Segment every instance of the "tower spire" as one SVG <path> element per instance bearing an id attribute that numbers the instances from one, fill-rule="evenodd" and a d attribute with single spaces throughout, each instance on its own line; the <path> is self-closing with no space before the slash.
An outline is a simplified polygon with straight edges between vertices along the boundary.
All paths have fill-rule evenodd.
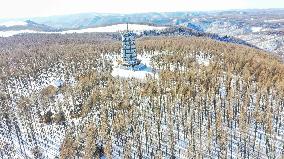
<path id="1" fill-rule="evenodd" d="M 128 31 L 128 21 L 127 23 L 127 33 Z"/>

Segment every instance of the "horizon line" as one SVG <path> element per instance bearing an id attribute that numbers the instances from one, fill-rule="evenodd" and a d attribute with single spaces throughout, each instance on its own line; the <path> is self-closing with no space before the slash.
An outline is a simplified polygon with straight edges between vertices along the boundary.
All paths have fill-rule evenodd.
<path id="1" fill-rule="evenodd" d="M 35 18 L 45 18 L 54 17 L 67 16 L 83 14 L 101 14 L 101 15 L 105 14 L 106 16 L 109 15 L 123 15 L 140 14 L 157 13 L 176 13 L 180 12 L 184 13 L 188 13 L 193 12 L 191 13 L 198 12 L 218 12 L 233 11 L 237 11 L 254 10 L 284 10 L 284 7 L 279 7 L 281 8 L 251 8 L 227 9 L 206 10 L 199 10 L 181 11 L 183 10 L 177 11 L 161 11 L 163 12 L 156 11 L 138 12 L 129 13 L 115 12 L 80 12 L 74 13 L 58 14 L 42 16 L 23 17 L 13 17 L 7 18 L 9 17 L 3 18 L 0 17 L 0 20 L 20 20 L 24 19 L 29 20 Z"/>

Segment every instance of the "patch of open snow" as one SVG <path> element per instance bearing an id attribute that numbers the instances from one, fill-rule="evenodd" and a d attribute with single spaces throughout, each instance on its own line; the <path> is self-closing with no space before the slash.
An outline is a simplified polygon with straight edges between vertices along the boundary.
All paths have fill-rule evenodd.
<path id="1" fill-rule="evenodd" d="M 79 33 L 83 33 L 102 32 L 116 32 L 126 30 L 126 24 L 116 24 L 118 25 L 113 25 L 102 27 L 90 28 L 75 30 L 70 30 L 59 32 L 47 32 L 31 30 L 16 30 L 4 31 L 0 31 L 0 37 L 8 37 L 13 36 L 19 34 L 28 33 L 32 33 L 51 34 L 66 34 Z M 165 27 L 161 27 L 145 25 L 135 24 L 129 24 L 129 30 L 131 30 L 137 33 L 147 30 L 161 30 L 167 28 Z"/>
<path id="2" fill-rule="evenodd" d="M 114 67 L 112 72 L 112 76 L 116 77 L 129 78 L 133 78 L 144 79 L 148 76 L 154 76 L 154 70 L 151 68 L 150 63 L 150 59 L 151 57 L 146 55 L 140 56 L 142 55 L 137 55 L 138 59 L 141 60 L 141 66 L 137 66 L 142 68 L 143 69 L 135 70 L 137 69 L 126 68 L 122 68 L 117 64 L 116 59 L 113 59 L 113 63 Z"/>
<path id="3" fill-rule="evenodd" d="M 0 37 L 8 37 L 19 34 L 26 33 L 38 33 L 38 31 L 30 30 L 12 30 L 10 31 L 0 31 Z"/>
<path id="4" fill-rule="evenodd" d="M 106 157 L 104 155 L 99 158 L 101 159 L 106 159 Z"/>
<path id="5" fill-rule="evenodd" d="M 0 31 L 0 37 L 8 37 L 20 34 L 31 33 L 47 34 L 58 34 L 62 32 L 47 32 L 39 31 L 31 30 L 25 29 L 27 30 L 16 30 L 4 31 Z"/>
<path id="6" fill-rule="evenodd" d="M 284 22 L 284 18 L 279 18 L 281 19 L 276 19 L 264 20 L 264 22 Z"/>
<path id="7" fill-rule="evenodd" d="M 252 32 L 260 32 L 262 29 L 262 27 L 251 27 Z"/>
<path id="8" fill-rule="evenodd" d="M 60 79 L 56 79 L 58 80 L 54 80 L 49 84 L 52 85 L 55 87 L 59 87 L 63 85 L 64 83 L 64 81 Z"/>
<path id="9" fill-rule="evenodd" d="M 147 67 L 145 69 L 137 71 L 133 70 L 125 69 L 117 67 L 113 69 L 112 76 L 117 77 L 117 76 L 125 78 L 133 78 L 144 79 L 148 76 L 152 76 L 154 75 L 151 68 Z"/>
<path id="10" fill-rule="evenodd" d="M 64 102 L 64 95 L 61 93 L 60 93 L 56 95 L 56 97 L 58 100 L 58 102 Z"/>
<path id="11" fill-rule="evenodd" d="M 137 58 L 141 60 L 141 63 L 145 64 L 146 66 L 150 66 L 151 60 L 151 56 L 149 55 L 137 55 Z"/>
<path id="12" fill-rule="evenodd" d="M 200 53 L 202 54 L 196 56 L 196 60 L 198 64 L 202 64 L 206 66 L 208 66 L 210 63 L 211 57 L 207 55 L 207 57 L 204 53 Z"/>
<path id="13" fill-rule="evenodd" d="M 117 25 L 113 25 L 102 27 L 91 28 L 76 30 L 72 30 L 64 31 L 61 33 L 80 33 L 97 32 L 116 32 L 126 30 L 126 24 L 115 24 Z M 133 31 L 135 32 L 139 32 L 147 30 L 161 30 L 167 28 L 165 27 L 159 27 L 146 25 L 134 24 L 129 24 L 128 28 Z"/>
<path id="14" fill-rule="evenodd" d="M 22 21 L 6 21 L 8 22 L 4 22 L 0 23 L 0 26 L 4 26 L 8 27 L 15 26 L 25 26 L 28 24 L 26 22 Z"/>

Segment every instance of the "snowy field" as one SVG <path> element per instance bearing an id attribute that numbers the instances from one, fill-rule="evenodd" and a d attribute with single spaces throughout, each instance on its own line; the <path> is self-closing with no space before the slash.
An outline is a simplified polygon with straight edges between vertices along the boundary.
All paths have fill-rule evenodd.
<path id="1" fill-rule="evenodd" d="M 258 32 L 262 31 L 262 27 L 251 27 L 252 32 Z"/>
<path id="2" fill-rule="evenodd" d="M 74 30 L 70 30 L 59 32 L 47 32 L 31 30 L 21 30 L 13 31 L 15 30 L 9 31 L 0 31 L 0 37 L 9 37 L 15 35 L 27 33 L 32 33 L 51 34 L 65 34 L 80 33 L 84 33 L 103 32 L 116 32 L 126 30 L 126 24 L 119 24 L 115 25 L 112 25 L 103 27 L 99 27 L 82 29 Z M 165 27 L 159 27 L 147 25 L 133 24 L 129 24 L 129 30 L 131 30 L 137 33 L 148 30 L 161 30 L 167 28 Z M 13 23 L 11 22 L 9 23 L 0 23 L 0 25 L 2 24 L 6 26 L 13 26 Z M 23 25 L 25 23 L 16 23 L 15 21 L 14 25 L 17 24 L 21 24 Z"/>
<path id="3" fill-rule="evenodd" d="M 150 67 L 146 67 L 145 69 L 137 71 L 135 70 L 131 70 L 120 68 L 113 68 L 113 70 L 112 75 L 116 77 L 119 76 L 117 77 L 128 78 L 133 78 L 144 79 L 148 76 L 152 76 L 154 75 L 151 68 Z"/>
<path id="4" fill-rule="evenodd" d="M 142 68 L 144 69 L 138 70 L 120 68 L 116 60 L 118 58 L 113 58 L 113 67 L 112 76 L 116 77 L 129 78 L 145 79 L 148 76 L 154 76 L 154 71 L 151 66 L 150 63 L 151 56 L 147 55 L 138 55 L 138 59 L 141 60 L 141 65 L 143 65 L 146 67 Z"/>
<path id="5" fill-rule="evenodd" d="M 72 30 L 64 31 L 61 33 L 81 33 L 98 32 L 116 32 L 126 30 L 127 26 L 126 24 L 115 24 L 117 25 L 113 25 L 102 27 L 90 28 L 78 30 Z M 129 30 L 131 30 L 135 32 L 141 32 L 147 30 L 161 30 L 167 28 L 165 27 L 159 27 L 146 25 L 134 24 L 129 24 Z"/>
<path id="6" fill-rule="evenodd" d="M 9 27 L 14 26 L 26 26 L 27 24 L 27 22 L 21 21 L 9 21 L 5 22 L 1 22 L 0 25 L 1 26 Z"/>
<path id="7" fill-rule="evenodd" d="M 49 33 L 47 32 L 41 32 L 33 30 L 14 30 L 12 31 L 0 31 L 0 37 L 8 37 L 13 36 L 18 34 L 29 33 Z"/>

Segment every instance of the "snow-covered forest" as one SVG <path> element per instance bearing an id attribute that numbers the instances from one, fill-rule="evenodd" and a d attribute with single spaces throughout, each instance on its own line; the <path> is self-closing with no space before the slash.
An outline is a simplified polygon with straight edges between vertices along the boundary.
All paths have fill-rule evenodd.
<path id="1" fill-rule="evenodd" d="M 270 54 L 260 50 L 246 46 L 221 42 L 206 38 L 198 37 L 142 37 L 137 40 L 137 51 L 140 56 L 151 57 L 150 63 L 154 76 L 148 76 L 143 79 L 115 77 L 112 76 L 114 58 L 120 54 L 121 44 L 117 35 L 109 33 L 94 33 L 90 34 L 75 34 L 57 35 L 31 34 L 0 38 L 0 120 L 0 158 L 100 158 L 228 158 L 284 158 L 284 64 Z"/>

